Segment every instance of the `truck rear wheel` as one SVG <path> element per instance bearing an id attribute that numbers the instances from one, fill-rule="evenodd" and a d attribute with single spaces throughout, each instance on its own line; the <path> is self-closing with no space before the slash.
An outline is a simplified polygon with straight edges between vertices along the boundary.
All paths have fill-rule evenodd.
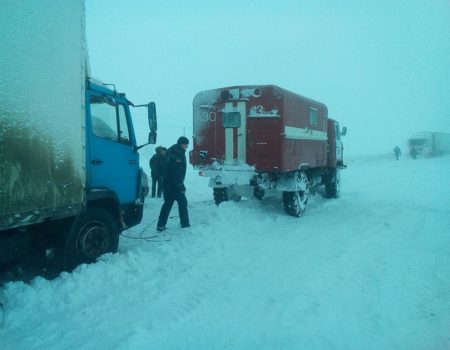
<path id="1" fill-rule="evenodd" d="M 221 203 L 229 200 L 227 188 L 213 188 L 213 194 L 215 203 L 217 206 Z"/>
<path id="2" fill-rule="evenodd" d="M 298 175 L 296 187 L 297 191 L 283 191 L 283 201 L 285 210 L 287 214 L 295 217 L 299 217 L 303 215 L 306 211 L 308 207 L 309 189 L 309 182 L 307 176 L 303 171 Z"/>
<path id="3" fill-rule="evenodd" d="M 264 188 L 263 188 L 259 186 L 255 186 L 254 189 L 253 193 L 255 198 L 259 199 L 259 200 L 263 199 L 263 198 L 265 194 Z"/>
<path id="4" fill-rule="evenodd" d="M 76 218 L 72 224 L 61 249 L 60 248 L 62 267 L 65 270 L 71 270 L 81 263 L 91 263 L 96 261 L 98 257 L 106 253 L 113 252 L 117 252 L 119 240 L 119 228 L 118 223 L 110 213 L 102 208 L 90 208 L 87 213 Z"/>
<path id="5" fill-rule="evenodd" d="M 328 175 L 327 180 L 325 183 L 325 196 L 328 198 L 338 198 L 340 194 L 340 187 L 341 183 L 340 176 L 340 172 L 339 168 L 334 168 Z"/>
<path id="6" fill-rule="evenodd" d="M 283 191 L 283 201 L 285 210 L 287 214 L 295 217 L 299 217 L 303 215 L 306 211 L 308 206 L 308 192 L 291 192 Z"/>

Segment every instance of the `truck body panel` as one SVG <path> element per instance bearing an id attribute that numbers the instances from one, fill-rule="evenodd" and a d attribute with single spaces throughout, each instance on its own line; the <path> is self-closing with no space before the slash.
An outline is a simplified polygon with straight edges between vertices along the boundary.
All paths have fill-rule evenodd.
<path id="1" fill-rule="evenodd" d="M 84 31 L 84 3 L 80 1 L 63 2 L 47 1 L 43 2 L 6 0 L 2 4 L 0 27 L 2 35 L 0 50 L 1 61 L 0 70 L 0 230 L 39 222 L 49 217 L 61 217 L 73 215 L 80 211 L 84 201 L 85 165 L 84 95 L 85 83 L 86 45 Z"/>
<path id="2" fill-rule="evenodd" d="M 435 154 L 439 154 L 450 153 L 450 134 L 446 133 L 436 132 L 434 134 L 434 150 Z"/>
<path id="3" fill-rule="evenodd" d="M 195 166 L 201 166 L 202 162 L 206 164 L 212 160 L 216 160 L 227 165 L 240 165 L 245 164 L 254 167 L 257 172 L 287 172 L 296 170 L 300 164 L 307 164 L 311 167 L 319 167 L 326 166 L 327 158 L 327 109 L 324 104 L 304 97 L 273 85 L 265 86 L 236 86 L 201 92 L 194 98 L 194 148 L 191 154 L 191 163 Z M 232 118 L 233 113 L 240 113 L 239 127 L 227 127 L 228 118 Z M 205 159 L 201 160 L 199 154 L 207 152 Z"/>

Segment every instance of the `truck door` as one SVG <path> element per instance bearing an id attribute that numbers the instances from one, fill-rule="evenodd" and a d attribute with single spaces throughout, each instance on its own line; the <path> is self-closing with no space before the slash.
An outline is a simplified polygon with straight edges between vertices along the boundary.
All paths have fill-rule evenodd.
<path id="1" fill-rule="evenodd" d="M 227 163 L 231 163 L 235 160 L 237 160 L 241 163 L 246 163 L 246 125 L 247 121 L 246 112 L 246 104 L 243 100 L 238 102 L 226 102 L 224 108 L 222 111 L 222 125 L 225 129 L 225 155 Z"/>
<path id="2" fill-rule="evenodd" d="M 133 131 L 128 107 L 125 103 L 119 102 L 110 96 L 94 91 L 88 91 L 87 122 L 87 133 L 88 147 L 87 154 L 88 188 L 106 188 L 116 193 L 121 204 L 132 203 L 137 197 L 137 182 L 139 170 L 139 154 L 134 150 L 132 137 Z"/>
<path id="3" fill-rule="evenodd" d="M 341 139 L 341 135 L 339 127 L 339 123 L 335 122 L 334 123 L 335 134 L 336 144 L 336 161 L 338 162 L 342 162 L 343 158 L 343 145 Z"/>

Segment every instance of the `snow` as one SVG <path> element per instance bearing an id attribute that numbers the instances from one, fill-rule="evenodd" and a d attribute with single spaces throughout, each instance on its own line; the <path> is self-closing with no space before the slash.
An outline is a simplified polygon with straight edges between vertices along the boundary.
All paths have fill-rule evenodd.
<path id="1" fill-rule="evenodd" d="M 450 157 L 411 160 L 404 158 L 397 162 L 393 156 L 363 157 L 348 160 L 349 168 L 341 172 L 342 186 L 341 198 L 329 200 L 317 195 L 311 199 L 309 211 L 301 219 L 285 216 L 280 200 L 273 199 L 227 202 L 215 207 L 207 180 L 190 171 L 186 182 L 192 228 L 178 229 L 177 211 L 173 211 L 167 227 L 171 241 L 151 242 L 122 237 L 118 254 L 104 256 L 95 264 L 82 266 L 51 281 L 38 277 L 28 284 L 18 282 L 6 284 L 1 293 L 4 306 L 0 331 L 2 349 L 400 349 L 450 349 L 450 343 L 450 174 Z M 156 220 L 162 201 L 149 198 L 142 224 L 125 233 L 135 237 L 155 235 Z"/>
<path id="2" fill-rule="evenodd" d="M 273 109 L 270 111 L 265 111 L 263 106 L 261 105 L 257 105 L 259 106 L 254 106 L 250 108 L 250 112 L 249 117 L 280 117 L 279 113 L 277 109 Z"/>

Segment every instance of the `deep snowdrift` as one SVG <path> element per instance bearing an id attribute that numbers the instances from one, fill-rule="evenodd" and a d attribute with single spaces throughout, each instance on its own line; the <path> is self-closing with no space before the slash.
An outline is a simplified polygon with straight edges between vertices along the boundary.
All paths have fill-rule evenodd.
<path id="1" fill-rule="evenodd" d="M 342 172 L 342 196 L 336 200 L 327 200 L 318 195 L 312 198 L 310 207 L 305 217 L 297 219 L 285 215 L 280 201 L 252 199 L 236 203 L 230 202 L 215 206 L 206 180 L 191 171 L 186 182 L 192 228 L 178 229 L 178 216 L 168 222 L 170 241 L 152 242 L 122 238 L 118 254 L 105 256 L 97 264 L 81 266 L 70 274 L 65 273 L 51 282 L 38 277 L 29 284 L 9 282 L 1 292 L 4 306 L 0 336 L 2 349 L 399 349 L 450 349 L 450 157 L 443 158 L 393 161 L 386 156 L 349 160 L 349 168 Z M 137 237 L 155 234 L 155 221 L 162 202 L 151 198 L 147 203 L 144 222 L 125 234 Z M 171 215 L 177 216 L 176 205 Z"/>

